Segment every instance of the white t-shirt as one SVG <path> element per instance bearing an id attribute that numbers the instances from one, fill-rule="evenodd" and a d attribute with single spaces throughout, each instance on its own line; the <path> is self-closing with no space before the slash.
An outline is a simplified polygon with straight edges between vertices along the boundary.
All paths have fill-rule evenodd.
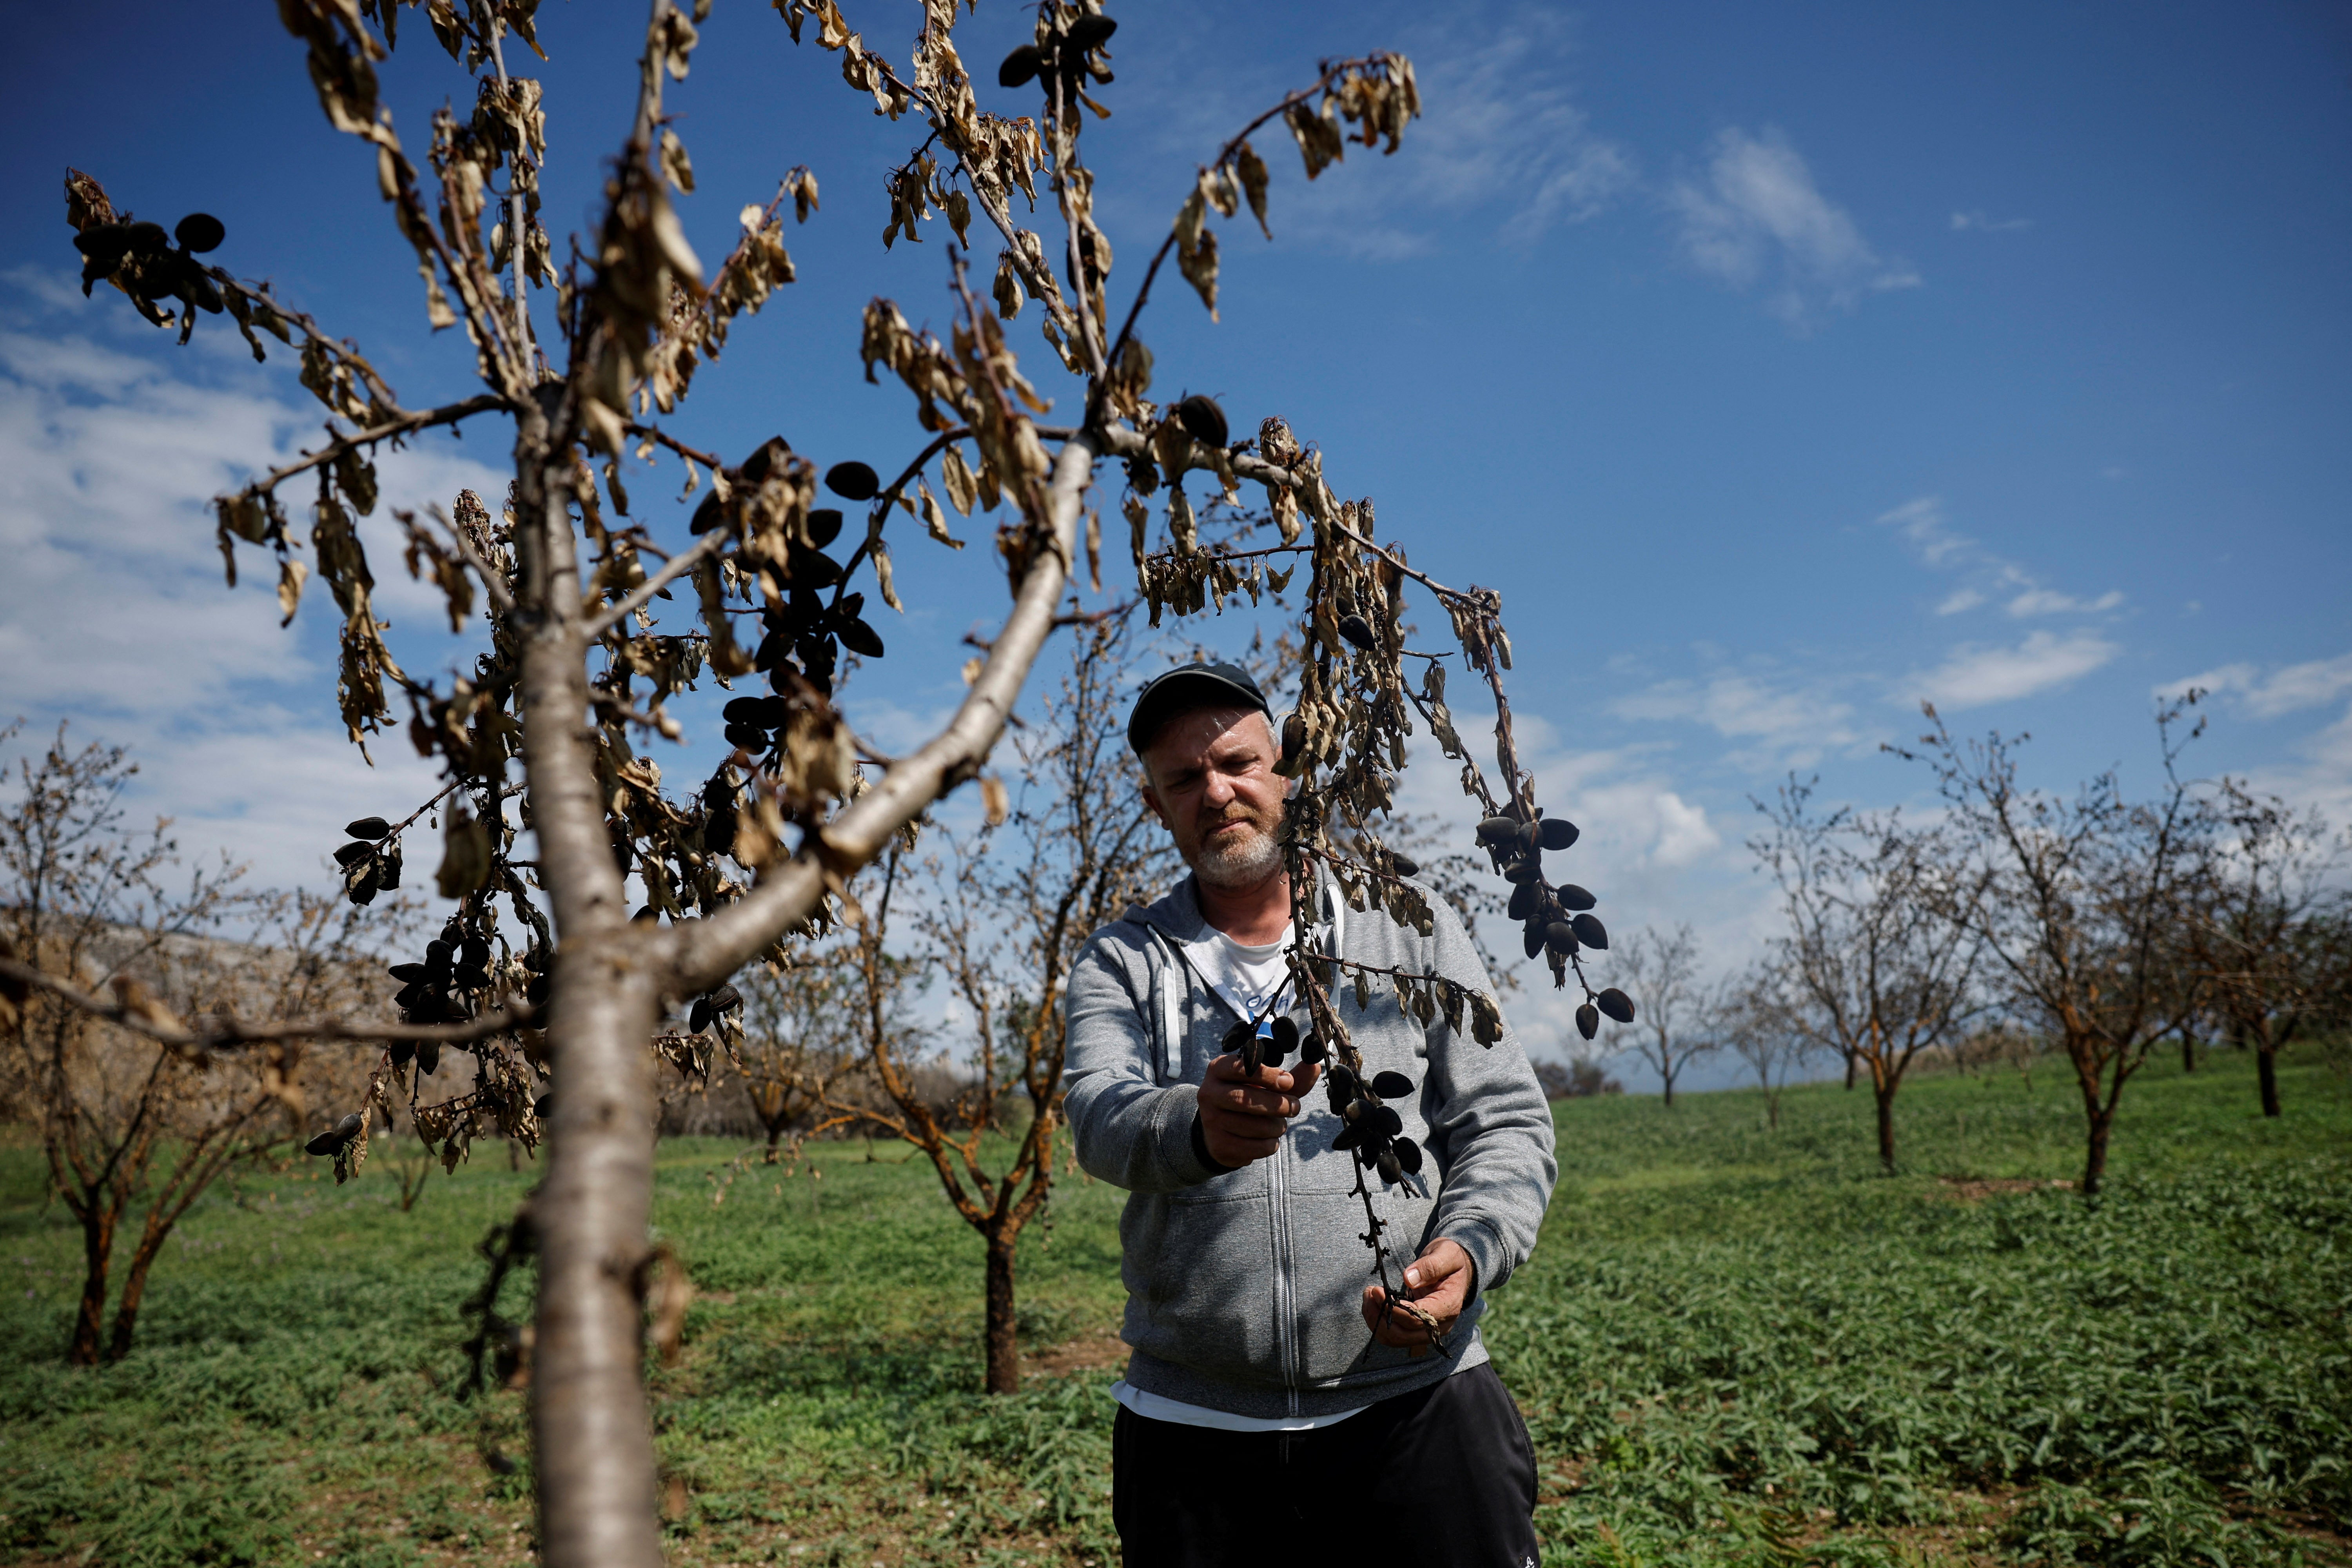
<path id="1" fill-rule="evenodd" d="M 1242 1017 L 1262 1017 L 1273 1010 L 1270 1004 L 1291 981 L 1285 954 L 1293 942 L 1289 931 L 1274 942 L 1261 945 L 1243 944 L 1211 926 L 1199 940 L 1185 943 L 1186 954 L 1213 988 Z"/>
<path id="2" fill-rule="evenodd" d="M 1185 944 L 1186 955 L 1222 999 L 1244 1018 L 1268 1016 L 1291 980 L 1285 954 L 1292 944 L 1292 931 L 1270 944 L 1244 945 L 1212 927 L 1205 929 L 1202 938 Z M 1361 1412 L 1362 1407 L 1318 1415 L 1248 1417 L 1175 1400 L 1133 1387 L 1121 1379 L 1110 1391 L 1120 1404 L 1139 1416 L 1178 1424 L 1237 1432 L 1302 1431 L 1332 1426 Z"/>

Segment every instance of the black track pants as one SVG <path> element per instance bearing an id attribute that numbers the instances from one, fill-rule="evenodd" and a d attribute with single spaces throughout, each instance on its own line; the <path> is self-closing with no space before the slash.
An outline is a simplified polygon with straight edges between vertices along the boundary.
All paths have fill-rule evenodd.
<path id="1" fill-rule="evenodd" d="M 1300 1433 L 1235 1433 L 1153 1420 L 1120 1408 L 1114 1429 L 1114 1513 L 1128 1568 L 1224 1568 L 1242 1565 L 1395 1562 L 1430 1568 L 1535 1568 L 1541 1555 L 1532 1525 L 1536 1472 L 1528 1429 L 1491 1364 L 1483 1364 L 1429 1386 L 1375 1405 L 1338 1425 Z"/>

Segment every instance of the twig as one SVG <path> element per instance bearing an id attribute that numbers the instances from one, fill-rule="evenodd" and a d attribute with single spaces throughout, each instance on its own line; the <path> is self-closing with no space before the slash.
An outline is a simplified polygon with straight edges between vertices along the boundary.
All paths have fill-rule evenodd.
<path id="1" fill-rule="evenodd" d="M 227 1046 L 291 1039 L 370 1043 L 413 1042 L 463 1046 L 515 1028 L 530 1026 L 539 1018 L 538 1009 L 526 1000 L 456 1025 L 377 1024 L 327 1018 L 249 1024 L 226 1014 L 201 1015 L 193 1027 L 176 1027 L 155 1021 L 145 1011 L 103 1000 L 18 961 L 0 957 L 0 975 L 47 991 L 76 1009 L 180 1049 L 202 1051 Z"/>
<path id="2" fill-rule="evenodd" d="M 376 426 L 348 435 L 337 435 L 325 448 L 279 468 L 243 487 L 243 494 L 268 493 L 285 480 L 329 463 L 347 452 L 393 437 L 436 426 L 453 424 L 479 413 L 513 410 L 513 405 L 503 395 L 487 393 L 436 408 L 404 414 Z"/>
<path id="3" fill-rule="evenodd" d="M 653 599 L 662 588 L 697 567 L 729 542 L 729 535 L 715 529 L 673 557 L 622 599 L 584 621 L 582 633 L 583 639 L 593 642 Z"/>

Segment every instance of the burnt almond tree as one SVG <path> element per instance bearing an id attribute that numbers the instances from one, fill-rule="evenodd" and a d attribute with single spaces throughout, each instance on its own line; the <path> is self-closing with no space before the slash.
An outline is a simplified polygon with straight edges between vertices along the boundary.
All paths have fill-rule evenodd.
<path id="1" fill-rule="evenodd" d="M 1221 217 L 1266 217 L 1267 167 L 1249 138 L 1288 132 L 1311 179 L 1355 142 L 1391 151 L 1420 107 L 1411 64 L 1392 53 L 1337 61 L 1247 124 L 1201 170 L 1113 331 L 1110 250 L 1079 142 L 1117 26 L 1093 1 L 1048 0 L 995 81 L 1033 113 L 985 111 L 952 41 L 952 0 L 924 0 L 905 74 L 854 31 L 834 0 L 775 0 L 794 40 L 811 37 L 879 113 L 921 121 L 920 144 L 888 177 L 886 243 L 945 216 L 957 315 L 944 342 L 878 297 L 863 312 L 863 366 L 898 378 L 915 397 L 916 450 L 889 480 L 859 461 L 819 465 L 780 436 L 730 459 L 672 431 L 694 374 L 793 273 L 782 214 L 815 208 L 814 176 L 791 169 L 714 268 L 688 245 L 672 202 L 694 179 L 665 95 L 687 77 L 709 3 L 652 0 L 632 119 L 610 163 L 595 233 L 558 247 L 541 219 L 548 123 L 541 85 L 509 68 L 538 46 L 532 0 L 425 0 L 434 38 L 469 79 L 468 103 L 436 113 L 419 165 L 379 98 L 376 74 L 413 0 L 279 0 L 331 127 L 368 142 L 394 230 L 416 258 L 428 322 L 463 329 L 483 390 L 439 407 L 409 408 L 361 352 L 260 283 L 201 260 L 226 240 L 219 222 L 194 213 L 170 231 L 117 208 L 96 178 L 71 173 L 66 196 L 88 287 L 105 282 L 184 340 L 200 313 L 228 314 L 257 355 L 278 339 L 331 417 L 328 440 L 217 501 L 218 536 L 232 577 L 247 551 L 266 555 L 289 613 L 312 577 L 324 580 L 342 616 L 339 707 L 357 744 L 399 725 L 447 780 L 402 817 L 362 816 L 336 857 L 354 903 L 399 885 L 418 824 L 439 813 L 438 889 L 457 910 L 419 961 L 398 966 L 400 1022 L 343 1015 L 255 1025 L 224 1012 L 172 1021 L 82 998 L 152 1037 L 211 1050 L 293 1037 L 378 1043 L 369 1102 L 407 1099 L 415 1128 L 451 1158 L 478 1127 L 551 1151 L 530 1219 L 541 1270 L 531 1391 L 542 1552 L 555 1565 L 658 1563 L 655 1464 L 641 1381 L 656 1059 L 700 1065 L 740 1033 L 722 986 L 751 961 L 777 962 L 833 918 L 846 881 L 984 766 L 1078 568 L 1099 574 L 1099 530 L 1086 500 L 1101 458 L 1121 464 L 1140 588 L 1158 613 L 1186 614 L 1306 569 L 1304 695 L 1284 734 L 1286 769 L 1305 780 L 1287 840 L 1302 927 L 1318 879 L 1427 930 L 1428 900 L 1370 826 L 1389 808 L 1417 715 L 1486 812 L 1479 845 L 1516 888 L 1512 910 L 1561 984 L 1601 934 L 1589 892 L 1543 875 L 1578 830 L 1542 810 L 1513 742 L 1498 593 L 1440 585 L 1375 536 L 1370 501 L 1339 500 L 1316 451 L 1275 417 L 1237 443 L 1212 399 L 1156 404 L 1140 314 L 1168 258 L 1214 314 Z M 867 596 L 897 608 L 888 525 L 901 512 L 952 544 L 940 492 L 960 513 L 990 512 L 1011 603 L 951 719 L 919 747 L 891 759 L 861 745 L 840 705 L 846 674 L 884 653 Z M 436 681 L 401 669 L 372 607 L 373 568 L 352 521 L 377 505 L 376 453 L 420 431 L 489 418 L 511 431 L 509 491 L 397 518 L 408 569 L 444 590 L 453 626 L 484 632 L 473 664 Z M 1358 1066 L 1329 989 L 1394 987 L 1408 1008 L 1498 1037 L 1496 1000 L 1432 975 L 1370 973 L 1309 950 L 1299 960 L 1312 1049 Z M 675 795 L 639 742 L 681 736 L 672 705 L 701 677 L 765 684 L 724 704 L 729 755 L 710 776 Z M 1282 543 L 1255 551 L 1202 547 L 1184 479 L 1199 471 L 1229 498 L 1259 485 Z M 1367 1183 L 1417 1168 L 1381 1100 L 1404 1089 L 1337 1070 Z M 1053 426 L 1003 328 L 1029 300 L 1058 364 L 1083 384 L 1070 423 Z M 682 540 L 631 513 L 627 471 L 675 458 L 702 499 Z M 1446 665 L 1457 658 L 1496 707 L 1496 776 L 1473 763 L 1446 704 Z M 417 1104 L 417 1079 L 453 1050 L 477 1064 L 466 1095 Z M 1430 595 L 1452 647 L 1404 647 L 1408 584 Z M 364 1152 L 368 1118 L 350 1111 L 313 1143 L 345 1173 Z M 965 279 L 975 214 L 1002 242 L 984 308 Z M 1587 991 L 1584 1025 L 1633 1014 L 1621 993 Z M 0 975 L 65 995 L 65 982 L 9 958 Z M 1044 198 L 1060 221 L 1054 246 L 1017 223 Z M 1153 550 L 1146 497 L 1166 490 L 1166 545 Z M 672 584 L 691 589 L 691 619 L 660 621 Z M 823 501 L 819 482 L 866 514 L 862 531 Z M 286 497 L 307 496 L 307 549 Z"/>

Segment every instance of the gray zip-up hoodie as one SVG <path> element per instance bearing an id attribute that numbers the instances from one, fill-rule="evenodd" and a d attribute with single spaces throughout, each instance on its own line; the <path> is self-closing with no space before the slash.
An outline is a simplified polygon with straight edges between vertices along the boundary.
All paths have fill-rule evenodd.
<path id="1" fill-rule="evenodd" d="M 1557 1173 L 1549 1106 L 1511 1030 L 1491 1048 L 1449 1028 L 1442 1013 L 1427 1029 L 1401 1010 L 1393 986 L 1381 983 L 1358 1009 L 1351 982 L 1331 991 L 1369 1074 L 1392 1068 L 1412 1079 L 1416 1092 L 1393 1105 L 1429 1156 L 1422 1174 L 1392 1186 L 1368 1176 L 1381 1217 L 1391 1285 L 1431 1238 L 1451 1237 L 1474 1259 L 1477 1293 L 1449 1339 L 1449 1354 L 1413 1357 L 1371 1340 L 1359 1302 L 1374 1274 L 1350 1154 L 1331 1146 L 1341 1126 L 1318 1086 L 1273 1155 L 1222 1174 L 1202 1162 L 1192 1137 L 1199 1084 L 1237 1016 L 1181 953 L 1206 931 L 1190 878 L 1168 896 L 1096 931 L 1077 959 L 1068 991 L 1065 1110 L 1084 1169 L 1132 1193 L 1121 1220 L 1129 1384 L 1156 1394 L 1248 1417 L 1335 1414 L 1410 1391 L 1487 1360 L 1476 1327 L 1490 1291 L 1531 1253 Z M 1490 979 L 1450 905 L 1424 888 L 1435 925 L 1426 939 L 1380 912 L 1349 910 L 1325 884 L 1318 949 L 1369 964 L 1443 975 L 1492 994 Z"/>

